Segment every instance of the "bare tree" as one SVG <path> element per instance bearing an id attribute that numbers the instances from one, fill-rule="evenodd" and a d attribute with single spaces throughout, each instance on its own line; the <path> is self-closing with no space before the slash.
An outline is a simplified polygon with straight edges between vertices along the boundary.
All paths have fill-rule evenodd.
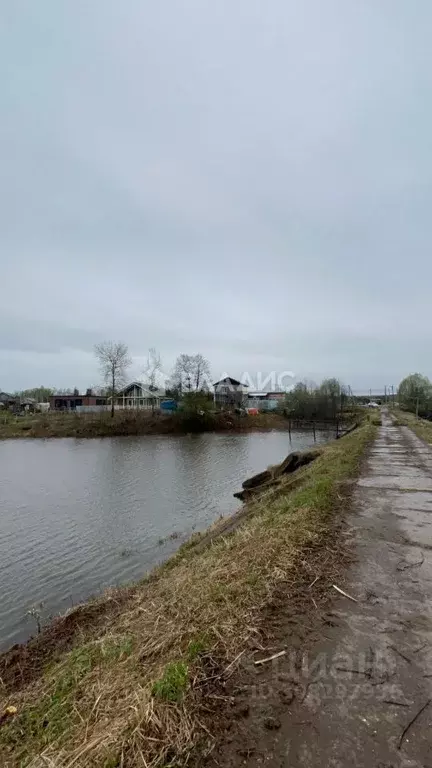
<path id="1" fill-rule="evenodd" d="M 195 379 L 195 391 L 201 391 L 205 382 L 205 378 L 210 376 L 210 369 L 208 361 L 200 354 L 196 354 L 193 358 L 193 363 Z"/>
<path id="2" fill-rule="evenodd" d="M 172 380 L 174 388 L 178 390 L 180 394 L 185 392 L 200 391 L 204 388 L 205 378 L 210 375 L 210 367 L 208 361 L 200 354 L 192 355 L 182 354 L 177 358 L 172 375 Z"/>
<path id="3" fill-rule="evenodd" d="M 114 417 L 114 398 L 119 386 L 125 383 L 126 376 L 126 372 L 132 361 L 130 357 L 127 345 L 122 342 L 115 342 L 109 341 L 95 345 L 95 354 L 98 359 L 100 366 L 102 375 L 111 395 L 111 417 Z"/>
<path id="4" fill-rule="evenodd" d="M 172 374 L 172 388 L 177 391 L 178 395 L 181 396 L 186 391 L 190 391 L 191 387 L 191 375 L 192 371 L 191 360 L 191 355 L 182 354 L 177 357 Z"/>
<path id="5" fill-rule="evenodd" d="M 155 404 L 156 397 L 153 394 L 158 389 L 157 384 L 157 375 L 162 366 L 160 355 L 154 347 L 149 349 L 148 354 L 147 363 L 144 371 L 149 389 L 152 394 L 151 402 L 152 402 L 152 414 L 154 414 Z"/>

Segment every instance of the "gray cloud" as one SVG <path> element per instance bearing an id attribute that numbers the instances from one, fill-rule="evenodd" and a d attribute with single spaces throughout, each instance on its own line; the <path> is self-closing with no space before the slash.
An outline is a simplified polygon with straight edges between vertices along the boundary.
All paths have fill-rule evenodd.
<path id="1" fill-rule="evenodd" d="M 428 38 L 432 9 L 427 0 L 419 0 L 414 9 L 403 0 L 347 0 L 257 3 L 248 1 L 172 0 L 169 5 L 139 0 L 36 4 L 22 0 L 2 10 L 0 25 L 0 246 L 2 297 L 0 308 L 0 387 L 11 390 L 43 382 L 65 386 L 85 386 L 99 375 L 91 353 L 95 341 L 120 337 L 130 345 L 137 374 L 148 346 L 158 346 L 168 370 L 179 352 L 203 352 L 211 361 L 213 373 L 292 369 L 299 376 L 339 375 L 356 388 L 395 383 L 412 368 L 432 375 L 429 359 L 430 210 L 432 173 L 430 88 L 432 57 Z"/>

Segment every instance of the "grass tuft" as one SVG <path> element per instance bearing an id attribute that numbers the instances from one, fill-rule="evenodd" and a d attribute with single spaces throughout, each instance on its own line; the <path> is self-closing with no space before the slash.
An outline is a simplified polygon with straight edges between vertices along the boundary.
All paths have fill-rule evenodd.
<path id="1" fill-rule="evenodd" d="M 187 660 L 192 663 L 196 661 L 202 653 L 206 651 L 208 644 L 208 640 L 206 643 L 206 638 L 202 637 L 202 638 L 193 639 L 189 643 L 187 651 Z"/>
<path id="2" fill-rule="evenodd" d="M 170 702 L 179 702 L 183 696 L 186 690 L 188 681 L 188 666 L 183 662 L 180 661 L 171 663 L 167 666 L 161 678 L 155 681 L 152 687 L 152 695 L 165 701 Z"/>

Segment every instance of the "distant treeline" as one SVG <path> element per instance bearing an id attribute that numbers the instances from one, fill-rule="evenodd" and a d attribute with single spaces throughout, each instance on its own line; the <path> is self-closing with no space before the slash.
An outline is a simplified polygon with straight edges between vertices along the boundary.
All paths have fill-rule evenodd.
<path id="1" fill-rule="evenodd" d="M 13 392 L 14 397 L 22 399 L 29 398 L 36 400 L 36 402 L 40 403 L 44 402 L 48 402 L 51 396 L 53 395 L 55 390 L 51 388 L 43 386 L 22 390 Z M 73 390 L 71 390 L 71 395 Z"/>

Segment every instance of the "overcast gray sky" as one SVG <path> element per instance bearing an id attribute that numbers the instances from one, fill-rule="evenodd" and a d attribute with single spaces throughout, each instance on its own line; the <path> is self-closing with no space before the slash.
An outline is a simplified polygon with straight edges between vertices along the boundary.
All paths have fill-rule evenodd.
<path id="1" fill-rule="evenodd" d="M 356 389 L 397 383 L 403 375 L 417 369 L 432 376 L 431 350 L 432 54 L 432 2 L 426 0 L 156 0 L 0 0 L 0 389 L 13 390 L 38 385 L 84 387 L 99 382 L 93 344 L 106 338 L 126 341 L 135 359 L 131 375 L 139 375 L 149 346 L 158 347 L 168 370 L 179 352 L 202 352 L 210 361 L 213 375 L 292 369 L 299 378 L 336 375 Z"/>

